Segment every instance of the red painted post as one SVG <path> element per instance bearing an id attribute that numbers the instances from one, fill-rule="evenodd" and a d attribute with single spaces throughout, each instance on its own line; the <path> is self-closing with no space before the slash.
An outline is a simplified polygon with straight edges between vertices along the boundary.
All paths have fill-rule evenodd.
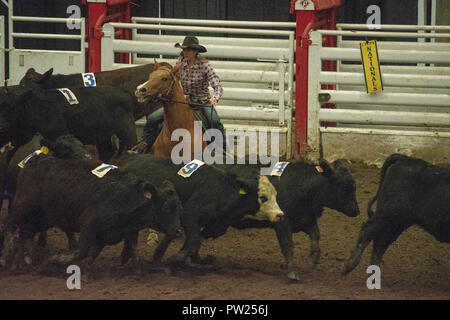
<path id="1" fill-rule="evenodd" d="M 334 29 L 334 8 L 341 5 L 341 0 L 291 0 L 290 13 L 296 15 L 296 85 L 295 98 L 296 102 L 295 121 L 295 152 L 294 156 L 296 159 L 304 157 L 308 151 L 307 139 L 308 117 L 308 48 L 311 43 L 309 36 L 309 32 L 314 29 L 321 28 L 329 28 L 332 22 Z"/>
<path id="2" fill-rule="evenodd" d="M 82 4 L 88 6 L 88 15 L 87 24 L 89 49 L 88 50 L 89 72 L 96 72 L 101 71 L 101 38 L 103 37 L 102 26 L 105 22 L 115 21 L 118 22 L 131 22 L 130 11 L 130 4 L 131 0 L 104 0 L 101 2 L 98 0 L 83 0 Z M 129 63 L 129 53 L 122 53 L 118 55 L 120 63 Z M 122 30 L 120 38 L 123 39 L 131 39 L 130 29 L 125 30 Z M 112 14 L 113 8 L 119 14 Z"/>
<path id="3" fill-rule="evenodd" d="M 88 2 L 88 20 L 87 24 L 88 34 L 88 41 L 89 47 L 88 51 L 89 67 L 89 72 L 97 72 L 101 70 L 101 54 L 100 56 L 101 48 L 101 38 L 104 34 L 99 34 L 96 27 L 99 22 L 101 26 L 102 25 L 107 9 L 107 3 L 95 3 L 88 0 L 83 0 L 83 4 L 86 5 L 86 1 Z"/>

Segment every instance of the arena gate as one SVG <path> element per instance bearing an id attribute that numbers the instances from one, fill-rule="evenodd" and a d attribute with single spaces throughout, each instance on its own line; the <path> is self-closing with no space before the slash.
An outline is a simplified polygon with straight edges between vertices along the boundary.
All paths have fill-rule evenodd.
<path id="1" fill-rule="evenodd" d="M 132 53 L 132 64 L 153 63 L 155 56 L 158 60 L 174 64 L 181 50 L 173 46 L 177 42 L 182 42 L 185 34 L 194 33 L 198 35 L 200 43 L 207 47 L 208 52 L 204 54 L 215 68 L 223 83 L 224 93 L 217 109 L 227 131 L 231 129 L 253 131 L 265 130 L 279 133 L 279 155 L 286 157 L 291 157 L 294 60 L 295 37 L 294 35 L 295 23 L 175 19 L 133 17 L 131 23 L 107 23 L 103 27 L 101 66 L 103 71 L 130 66 L 114 62 L 115 53 Z M 113 38 L 116 29 L 132 29 L 132 40 L 121 40 Z M 153 34 L 143 33 L 150 30 Z M 142 125 L 144 121 L 138 123 Z"/>
<path id="2" fill-rule="evenodd" d="M 433 162 L 447 162 L 450 148 L 450 43 L 426 42 L 417 42 L 418 38 L 433 39 L 450 38 L 450 26 L 419 26 L 381 25 L 379 30 L 368 30 L 368 25 L 338 24 L 336 30 L 322 30 L 312 31 L 310 35 L 312 42 L 309 48 L 308 105 L 308 143 L 311 149 L 309 157 L 316 158 L 321 154 L 328 159 L 343 158 L 381 164 L 390 153 L 399 152 L 423 158 Z M 362 70 L 359 46 L 360 40 L 378 38 L 378 54 L 380 58 L 384 92 L 375 94 L 367 94 Z M 330 35 L 337 36 L 337 46 L 333 48 L 322 47 L 323 37 Z M 321 62 L 325 60 L 337 61 L 337 72 L 323 71 Z M 334 103 L 336 108 L 320 108 L 323 103 Z M 323 89 L 325 85 L 336 85 L 335 90 Z M 336 126 L 325 126 L 330 121 L 335 122 Z"/>
<path id="3" fill-rule="evenodd" d="M 71 19 L 72 22 L 79 23 L 79 34 L 23 33 L 18 33 L 14 31 L 14 23 L 28 23 L 32 22 L 43 23 L 57 23 L 66 24 L 69 20 L 65 18 L 32 17 L 30 16 L 14 16 L 13 1 L 10 0 L 7 5 L 9 17 L 8 21 L 9 39 L 9 48 L 7 49 L 9 53 L 9 74 L 8 85 L 17 85 L 28 69 L 32 67 L 39 67 L 39 71 L 47 70 L 53 68 L 55 73 L 62 73 L 66 74 L 84 72 L 85 68 L 85 18 L 75 19 Z M 14 40 L 20 38 L 51 39 L 78 41 L 81 47 L 78 51 L 66 50 L 51 50 L 18 48 L 14 46 Z"/>

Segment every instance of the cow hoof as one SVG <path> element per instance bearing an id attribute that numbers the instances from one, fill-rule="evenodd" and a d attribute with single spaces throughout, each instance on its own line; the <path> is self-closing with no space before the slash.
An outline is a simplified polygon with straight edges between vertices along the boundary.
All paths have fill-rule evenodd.
<path id="1" fill-rule="evenodd" d="M 73 259 L 73 255 L 67 254 L 58 254 L 50 257 L 47 261 L 48 262 L 52 263 L 69 264 Z"/>
<path id="2" fill-rule="evenodd" d="M 24 261 L 27 265 L 31 265 L 32 263 L 32 258 L 30 256 L 26 256 L 24 259 Z"/>
<path id="3" fill-rule="evenodd" d="M 344 276 L 346 276 L 354 269 L 348 266 L 345 266 L 344 269 L 341 274 Z"/>
<path id="4" fill-rule="evenodd" d="M 169 258 L 168 261 L 169 265 L 176 267 L 184 266 L 185 264 L 185 258 L 178 254 L 175 254 L 175 255 Z"/>
<path id="5" fill-rule="evenodd" d="M 82 274 L 81 277 L 81 282 L 86 283 L 87 283 L 91 282 L 93 278 L 92 277 L 92 276 L 86 274 Z"/>
<path id="6" fill-rule="evenodd" d="M 318 258 L 317 260 L 313 260 L 312 267 L 312 269 L 315 269 L 317 267 L 319 260 Z"/>
<path id="7" fill-rule="evenodd" d="M 163 267 L 163 271 L 166 276 L 171 276 L 172 274 L 172 270 L 170 268 L 166 267 L 164 269 Z"/>
<path id="8" fill-rule="evenodd" d="M 151 261 L 152 263 L 156 264 L 160 264 L 162 261 L 162 256 L 160 255 L 154 255 Z"/>
<path id="9" fill-rule="evenodd" d="M 207 255 L 205 258 L 201 258 L 198 256 L 194 257 L 196 256 L 191 257 L 191 259 L 192 263 L 196 264 L 205 265 L 213 265 L 216 261 L 217 260 L 215 256 L 211 255 Z"/>
<path id="10" fill-rule="evenodd" d="M 172 275 L 172 271 L 170 267 L 162 266 L 160 264 L 148 263 L 145 266 L 145 272 L 149 273 L 153 273 L 162 272 L 166 275 L 168 276 Z"/>
<path id="11" fill-rule="evenodd" d="M 143 276 L 145 273 L 142 267 L 136 267 L 134 271 L 134 274 L 139 276 Z"/>
<path id="12" fill-rule="evenodd" d="M 287 273 L 287 277 L 291 280 L 296 281 L 300 281 L 301 279 L 299 274 L 297 273 L 299 272 L 294 271 L 290 271 Z"/>

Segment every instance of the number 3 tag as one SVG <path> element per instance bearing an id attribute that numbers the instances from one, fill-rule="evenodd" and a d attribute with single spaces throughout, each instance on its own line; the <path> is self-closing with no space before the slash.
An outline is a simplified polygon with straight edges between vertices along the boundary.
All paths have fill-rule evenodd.
<path id="1" fill-rule="evenodd" d="M 96 85 L 96 81 L 94 73 L 82 73 L 82 77 L 84 86 L 87 87 L 95 87 Z"/>
<path id="2" fill-rule="evenodd" d="M 205 163 L 199 160 L 195 160 L 195 159 L 188 163 L 178 171 L 178 175 L 183 176 L 181 177 L 187 178 L 191 176 L 198 168 L 205 164 Z"/>

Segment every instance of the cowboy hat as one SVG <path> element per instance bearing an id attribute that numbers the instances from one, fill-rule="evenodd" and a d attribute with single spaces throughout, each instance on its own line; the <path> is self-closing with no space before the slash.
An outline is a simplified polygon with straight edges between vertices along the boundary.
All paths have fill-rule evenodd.
<path id="1" fill-rule="evenodd" d="M 207 52 L 206 48 L 203 46 L 199 44 L 199 41 L 197 37 L 193 36 L 186 36 L 184 39 L 182 44 L 178 43 L 175 44 L 175 47 L 184 49 L 187 48 L 192 48 L 199 51 L 200 52 Z"/>

